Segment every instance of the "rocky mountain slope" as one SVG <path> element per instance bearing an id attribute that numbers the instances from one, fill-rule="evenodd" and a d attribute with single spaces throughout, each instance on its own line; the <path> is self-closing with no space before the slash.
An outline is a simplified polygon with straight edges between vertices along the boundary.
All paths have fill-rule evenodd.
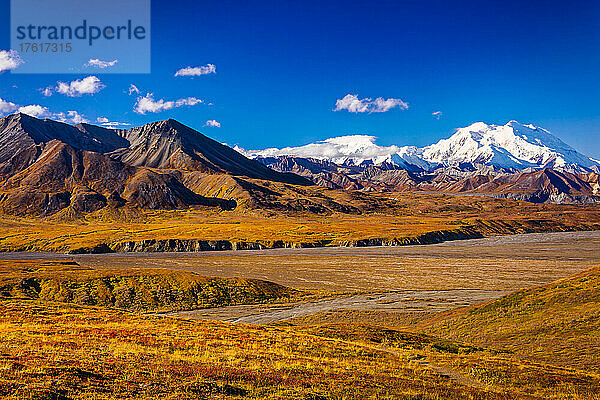
<path id="1" fill-rule="evenodd" d="M 128 142 L 128 146 L 113 151 L 109 155 L 130 165 L 166 169 L 178 169 L 193 170 L 208 173 L 219 173 L 294 184 L 307 184 L 307 181 L 292 174 L 280 173 L 266 167 L 262 164 L 247 158 L 229 147 L 219 143 L 184 125 L 174 120 L 169 119 L 126 130 L 115 131 Z"/>
<path id="2" fill-rule="evenodd" d="M 93 212 L 108 206 L 117 207 L 126 204 L 147 209 L 172 209 L 194 205 L 217 206 L 225 209 L 236 207 L 231 201 L 203 197 L 191 191 L 181 183 L 177 172 L 146 169 L 131 166 L 98 153 L 78 149 L 54 139 L 40 146 L 39 157 L 30 165 L 6 179 L 0 186 L 0 205 L 5 212 L 16 215 L 32 215 L 45 216 L 60 212 L 68 214 Z"/>
<path id="3" fill-rule="evenodd" d="M 50 120 L 41 120 L 21 113 L 0 118 L 0 164 L 6 162 L 35 145 L 49 142 L 56 139 L 75 148 L 102 153 L 111 151 L 128 145 L 127 141 L 116 134 L 113 130 L 96 127 L 87 131 L 84 125 L 74 126 Z"/>
<path id="4" fill-rule="evenodd" d="M 0 119 L 0 210 L 11 215 L 54 216 L 72 217 L 106 208 L 171 209 L 201 206 L 231 209 L 237 206 L 235 199 L 227 196 L 207 197 L 188 188 L 184 182 L 199 181 L 186 176 L 198 172 L 202 177 L 217 175 L 236 177 L 241 181 L 250 179 L 287 184 L 307 185 L 311 182 L 294 174 L 277 172 L 256 161 L 248 159 L 231 149 L 173 120 L 158 122 L 127 130 L 108 129 L 86 124 L 73 126 L 49 120 L 41 120 L 22 114 L 15 114 Z"/>
<path id="5" fill-rule="evenodd" d="M 325 161 L 286 157 L 257 159 L 273 168 L 282 171 L 294 172 L 311 180 L 316 184 L 330 188 L 371 191 L 411 191 L 481 195 L 514 199 L 539 203 L 544 202 L 567 204 L 590 204 L 600 202 L 600 189 L 599 174 L 595 172 L 581 173 L 573 173 L 558 169 L 550 169 L 514 171 L 483 166 L 474 166 L 470 164 L 453 167 L 438 168 L 432 172 L 417 172 L 392 167 L 388 164 L 377 166 L 359 167 L 335 166 L 329 165 L 325 171 L 304 166 L 320 166 Z"/>

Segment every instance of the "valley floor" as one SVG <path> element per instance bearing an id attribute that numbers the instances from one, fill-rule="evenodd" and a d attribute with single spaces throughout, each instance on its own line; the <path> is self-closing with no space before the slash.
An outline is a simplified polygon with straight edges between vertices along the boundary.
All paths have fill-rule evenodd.
<path id="1" fill-rule="evenodd" d="M 563 232 L 501 236 L 469 240 L 452 241 L 439 244 L 389 247 L 281 249 L 182 253 L 124 253 L 71 255 L 62 253 L 0 252 L 0 260 L 75 261 L 84 266 L 96 268 L 165 268 L 193 272 L 204 276 L 253 278 L 275 282 L 287 286 L 345 293 L 360 292 L 412 290 L 485 290 L 512 291 L 550 282 L 600 264 L 600 231 Z"/>

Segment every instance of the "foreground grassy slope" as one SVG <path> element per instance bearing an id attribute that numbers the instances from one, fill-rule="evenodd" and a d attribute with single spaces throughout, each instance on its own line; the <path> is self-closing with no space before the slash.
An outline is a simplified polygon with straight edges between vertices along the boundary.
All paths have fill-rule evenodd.
<path id="1" fill-rule="evenodd" d="M 50 218 L 43 221 L 5 216 L 0 218 L 0 251 L 68 251 L 105 244 L 114 248 L 124 248 L 123 244 L 132 243 L 131 247 L 143 241 L 174 239 L 182 240 L 227 241 L 227 246 L 238 248 L 254 245 L 267 247 L 282 246 L 298 247 L 331 245 L 352 246 L 418 243 L 429 243 L 441 240 L 478 237 L 502 234 L 570 230 L 591 230 L 600 228 L 600 206 L 569 206 L 546 204 L 535 204 L 491 198 L 448 196 L 433 194 L 399 193 L 387 194 L 328 191 L 328 196 L 338 196 L 337 201 L 353 208 L 353 212 L 335 212 L 327 214 L 266 210 L 238 210 L 217 212 L 198 209 L 146 212 L 120 208 L 88 214 L 77 220 L 68 222 Z M 315 188 L 311 196 L 320 197 L 322 188 Z M 167 244 L 162 245 L 163 251 L 175 251 Z M 148 247 L 140 246 L 141 250 L 148 251 Z"/>
<path id="2" fill-rule="evenodd" d="M 24 298 L 117 308 L 136 311 L 171 311 L 231 305 L 267 302 L 276 300 L 281 301 L 301 294 L 297 291 L 274 283 L 259 280 L 235 278 L 208 278 L 189 272 L 159 269 L 141 270 L 132 269 L 98 270 L 81 266 L 73 262 L 48 262 L 40 264 L 34 261 L 0 261 L 0 298 Z"/>
<path id="3" fill-rule="evenodd" d="M 479 345 L 508 350 L 515 354 L 535 361 L 552 363 L 558 365 L 600 371 L 600 266 L 572 277 L 554 282 L 550 284 L 514 293 L 483 305 L 447 312 L 426 321 L 422 326 L 426 331 L 456 340 L 465 341 Z"/>
<path id="4" fill-rule="evenodd" d="M 257 327 L 202 321 L 192 321 L 146 316 L 121 311 L 34 300 L 0 300 L 0 398 L 23 399 L 106 399 L 119 398 L 160 399 L 241 398 L 304 399 L 555 399 L 589 399 L 600 394 L 600 377 L 583 372 L 519 362 L 476 348 L 458 345 L 423 335 L 401 333 L 396 331 L 375 332 L 372 337 L 360 326 L 361 337 L 348 329 L 333 327 L 318 328 L 308 331 L 271 327 Z M 468 365 L 483 363 L 501 380 L 485 384 L 443 365 L 444 357 Z"/>

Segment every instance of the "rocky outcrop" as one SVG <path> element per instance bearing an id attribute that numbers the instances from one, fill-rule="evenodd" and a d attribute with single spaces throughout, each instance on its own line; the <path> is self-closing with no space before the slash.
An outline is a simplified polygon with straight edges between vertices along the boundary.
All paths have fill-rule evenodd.
<path id="1" fill-rule="evenodd" d="M 258 241 L 254 242 L 244 241 L 188 239 L 152 239 L 137 241 L 126 241 L 109 244 L 103 243 L 95 246 L 73 249 L 68 252 L 74 254 L 122 252 L 192 252 L 215 251 L 260 250 L 268 249 L 289 248 L 353 247 L 392 246 L 419 245 L 435 244 L 448 241 L 474 239 L 498 235 L 546 232 L 600 230 L 600 224 L 567 225 L 548 220 L 510 221 L 476 220 L 470 225 L 465 225 L 455 229 L 432 231 L 412 236 L 389 238 L 369 238 L 354 240 L 323 240 L 307 242 L 297 242 L 280 240 L 272 241 Z M 22 249 L 28 251 L 33 249 Z"/>
<path id="2" fill-rule="evenodd" d="M 340 166 L 328 161 L 287 156 L 280 157 L 258 157 L 256 160 L 276 171 L 284 173 L 291 173 L 305 177 L 317 185 L 331 189 L 359 190 L 364 188 L 357 179 L 350 178 L 351 173 L 360 171 L 359 168 L 352 166 Z"/>
<path id="3" fill-rule="evenodd" d="M 255 242 L 220 240 L 212 241 L 208 240 L 186 239 L 146 239 L 148 240 L 119 242 L 114 244 L 108 245 L 104 243 L 89 247 L 85 247 L 69 250 L 68 254 L 90 254 L 120 252 L 189 252 L 241 250 L 258 250 L 284 248 L 313 248 L 324 247 L 332 244 L 332 240 L 326 240 L 310 242 L 268 241 Z M 349 246 L 359 246 L 356 241 L 346 245 Z"/>
<path id="4" fill-rule="evenodd" d="M 120 242 L 110 246 L 110 251 L 119 252 L 189 252 L 212 251 L 241 250 L 258 250 L 280 248 L 300 248 L 323 247 L 331 243 L 331 241 L 301 242 L 269 241 L 255 242 L 220 240 L 213 241 L 190 239 L 164 239 L 160 240 L 152 239 L 147 240 Z"/>
<path id="5" fill-rule="evenodd" d="M 468 227 L 463 229 L 450 230 L 434 231 L 411 237 L 407 237 L 388 239 L 377 238 L 357 240 L 359 241 L 349 242 L 348 247 L 388 246 L 420 245 L 441 243 L 447 241 L 473 239 L 485 237 L 482 234 L 473 228 Z"/>
<path id="6" fill-rule="evenodd" d="M 114 250 L 110 248 L 107 244 L 103 243 L 101 243 L 94 246 L 84 247 L 83 247 L 66 252 L 69 254 L 103 254 L 116 252 Z"/>
<path id="7" fill-rule="evenodd" d="M 541 192 L 533 193 L 516 193 L 512 193 L 486 194 L 481 194 L 493 197 L 514 200 L 525 201 L 535 203 L 571 204 L 578 205 L 588 205 L 600 203 L 600 195 L 570 195 L 565 193 L 553 194 L 549 194 Z"/>
<path id="8" fill-rule="evenodd" d="M 310 179 L 315 184 L 332 189 L 375 191 L 419 191 L 445 193 L 454 193 L 512 199 L 536 203 L 579 204 L 600 204 L 600 185 L 598 174 L 594 172 L 584 173 L 576 169 L 560 168 L 526 169 L 522 170 L 475 163 L 467 163 L 450 166 L 444 166 L 428 171 L 419 170 L 409 171 L 404 167 L 387 163 L 379 165 L 339 165 L 329 161 L 287 156 L 277 157 L 256 157 L 257 160 L 275 170 L 282 172 L 292 172 Z"/>

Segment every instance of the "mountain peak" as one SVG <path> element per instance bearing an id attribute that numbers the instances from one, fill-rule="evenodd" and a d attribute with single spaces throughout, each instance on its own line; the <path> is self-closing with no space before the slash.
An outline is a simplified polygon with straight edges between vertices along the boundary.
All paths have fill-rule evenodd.
<path id="1" fill-rule="evenodd" d="M 173 119 L 163 120 L 159 121 L 151 122 L 138 127 L 132 128 L 128 130 L 141 130 L 143 129 L 147 131 L 147 128 L 154 130 L 158 128 L 163 129 L 169 129 L 180 130 L 184 128 L 191 129 L 183 124 Z"/>
<path id="2" fill-rule="evenodd" d="M 293 174 L 282 174 L 272 170 L 257 161 L 250 160 L 234 150 L 173 119 L 166 119 L 119 132 L 129 142 L 127 146 L 110 154 L 129 165 L 159 168 L 193 170 L 208 173 L 225 173 L 259 179 L 269 180 L 302 185 L 309 184 L 307 180 Z"/>
<path id="3" fill-rule="evenodd" d="M 328 143 L 343 145 L 349 146 L 364 145 L 371 145 L 375 143 L 376 137 L 368 135 L 354 134 L 356 135 L 348 135 L 330 138 L 324 140 L 323 142 Z"/>
<path id="4" fill-rule="evenodd" d="M 246 151 L 238 148 L 242 153 L 252 158 L 263 157 L 270 157 L 289 156 L 307 158 L 311 158 L 317 160 L 327 160 L 337 164 L 350 165 L 359 165 L 364 163 L 379 164 L 386 162 L 391 162 L 391 156 L 401 149 L 397 146 L 380 146 L 375 143 L 376 137 L 368 135 L 347 135 L 327 139 L 299 147 L 271 148 L 263 150 L 252 150 Z"/>
<path id="5" fill-rule="evenodd" d="M 14 119 L 18 120 L 22 119 L 33 120 L 38 119 L 28 114 L 20 112 L 18 112 L 13 114 L 12 114 L 5 117 L 3 118 L 10 119 Z"/>
<path id="6" fill-rule="evenodd" d="M 530 124 L 525 125 L 511 119 L 506 125 L 490 125 L 482 123 L 476 123 L 464 128 L 459 128 L 456 133 L 449 138 L 441 140 L 437 143 L 426 147 L 423 152 L 424 157 L 428 161 L 446 165 L 456 165 L 462 163 L 487 164 L 512 169 L 555 167 L 564 167 L 570 165 L 574 165 L 578 167 L 588 168 L 596 164 L 593 160 L 583 155 L 546 130 Z"/>
<path id="7" fill-rule="evenodd" d="M 19 112 L 17 113 L 11 114 L 4 117 L 0 119 L 0 120 L 5 122 L 6 123 L 18 123 L 16 124 L 25 123 L 36 123 L 38 120 L 41 124 L 42 121 L 46 121 L 46 119 L 39 119 L 30 115 L 23 113 Z"/>
<path id="8" fill-rule="evenodd" d="M 456 130 L 463 131 L 482 131 L 487 129 L 491 126 L 487 124 L 487 123 L 479 121 L 479 122 L 472 123 L 472 124 L 466 127 L 460 128 Z"/>
<path id="9" fill-rule="evenodd" d="M 39 119 L 23 113 L 17 113 L 0 119 L 0 163 L 6 161 L 19 152 L 30 147 L 55 140 L 65 143 L 75 148 L 88 151 L 103 152 L 112 151 L 126 144 L 116 132 L 98 127 L 94 129 L 86 129 L 47 119 Z"/>
<path id="10" fill-rule="evenodd" d="M 157 122 L 156 124 L 169 126 L 172 127 L 178 127 L 176 128 L 183 127 L 188 127 L 174 119 L 170 118 L 169 119 Z"/>

